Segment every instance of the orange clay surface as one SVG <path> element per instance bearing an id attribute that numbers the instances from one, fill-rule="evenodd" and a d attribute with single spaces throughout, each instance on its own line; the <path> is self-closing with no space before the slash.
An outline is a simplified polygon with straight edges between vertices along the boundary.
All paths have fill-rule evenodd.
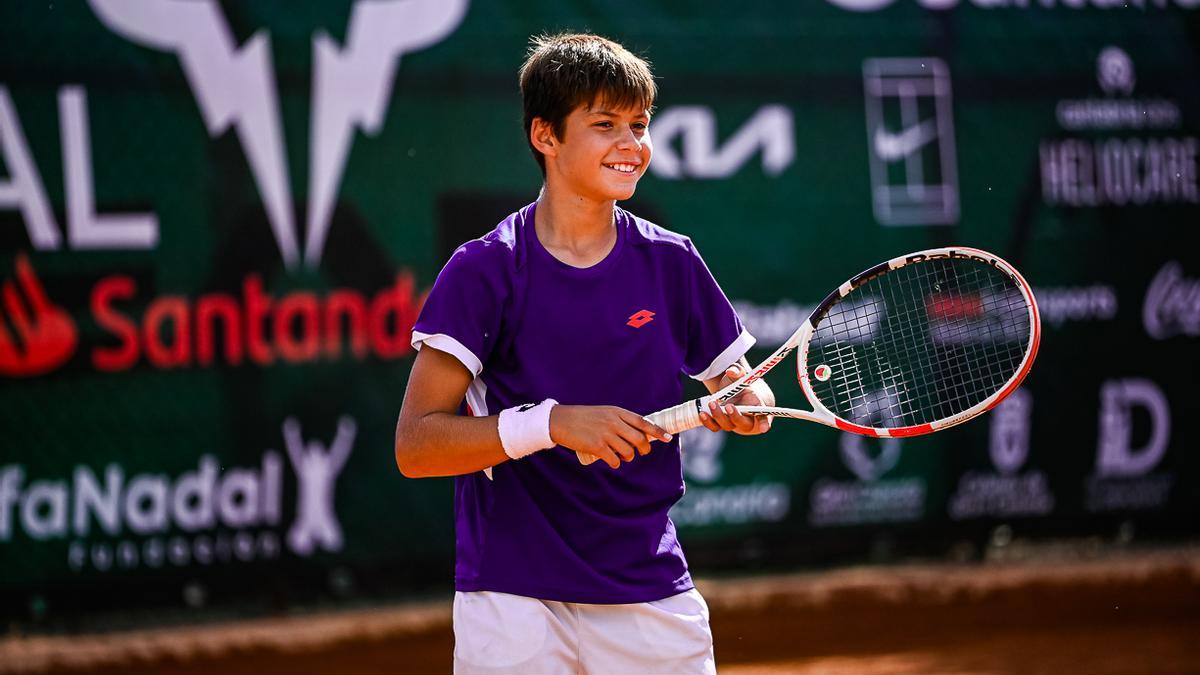
<path id="1" fill-rule="evenodd" d="M 1200 547 L 1178 547 L 1153 551 L 992 556 L 990 562 L 971 564 L 906 564 L 699 582 L 710 605 L 719 672 L 734 675 L 777 673 L 839 674 L 952 673 L 1200 673 Z M 451 673 L 450 598 L 442 602 L 97 635 L 0 637 L 0 673 L 150 674 L 157 673 L 244 675 L 281 672 L 297 675 L 324 673 Z"/>

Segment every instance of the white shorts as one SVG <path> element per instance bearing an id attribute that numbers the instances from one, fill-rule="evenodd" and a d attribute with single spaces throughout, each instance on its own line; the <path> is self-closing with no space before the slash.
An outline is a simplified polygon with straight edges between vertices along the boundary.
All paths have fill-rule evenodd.
<path id="1" fill-rule="evenodd" d="M 558 675 L 566 673 L 584 673 L 595 675 L 636 673 L 689 674 L 716 674 L 708 608 L 700 593 L 694 589 L 661 600 L 634 604 L 604 605 L 550 601 L 496 592 L 456 592 L 453 608 L 453 623 L 455 639 L 454 672 L 461 675 L 483 674 Z"/>

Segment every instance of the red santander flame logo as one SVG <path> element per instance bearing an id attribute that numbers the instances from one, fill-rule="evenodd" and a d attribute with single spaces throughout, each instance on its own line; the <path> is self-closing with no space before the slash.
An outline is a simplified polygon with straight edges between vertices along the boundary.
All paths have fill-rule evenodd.
<path id="1" fill-rule="evenodd" d="M 4 280 L 0 308 L 0 374 L 12 377 L 29 377 L 51 372 L 66 362 L 74 353 L 78 344 L 78 329 L 68 313 L 50 302 L 26 255 L 18 254 L 15 266 L 16 280 Z"/>

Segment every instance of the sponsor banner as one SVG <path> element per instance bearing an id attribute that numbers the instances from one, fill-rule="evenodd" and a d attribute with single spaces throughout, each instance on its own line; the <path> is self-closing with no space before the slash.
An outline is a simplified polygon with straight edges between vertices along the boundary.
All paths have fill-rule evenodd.
<path id="1" fill-rule="evenodd" d="M 276 296 L 265 290 L 261 275 L 245 276 L 238 293 L 207 292 L 194 298 L 173 294 L 150 298 L 140 297 L 137 279 L 125 274 L 108 275 L 96 282 L 89 293 L 89 318 L 103 333 L 93 341 L 81 341 L 76 321 L 47 294 L 28 257 L 22 253 L 16 256 L 11 306 L 28 308 L 16 315 L 7 349 L 0 350 L 0 374 L 11 377 L 36 377 L 59 369 L 81 348 L 95 371 L 107 373 L 126 371 L 143 365 L 156 369 L 199 368 L 248 365 L 299 364 L 321 361 L 395 359 L 411 353 L 411 328 L 421 307 L 410 272 L 400 271 L 394 284 L 369 296 L 349 287 L 325 292 L 297 291 Z"/>
<path id="2" fill-rule="evenodd" d="M 334 505 L 338 478 L 354 448 L 357 426 L 352 417 L 342 416 L 332 442 L 305 438 L 299 420 L 289 417 L 282 425 L 283 452 L 265 450 L 257 467 L 222 466 L 212 454 L 201 455 L 196 467 L 175 477 L 159 473 L 130 473 L 118 462 L 107 463 L 100 471 L 86 465 L 76 465 L 69 477 L 32 479 L 22 464 L 0 465 L 0 546 L 26 540 L 30 542 L 69 541 L 65 567 L 76 573 L 192 565 L 231 564 L 278 558 L 283 551 L 306 558 L 319 551 L 338 552 L 343 548 L 343 534 Z M 294 498 L 284 509 L 284 457 L 290 467 Z"/>
<path id="3" fill-rule="evenodd" d="M 1088 476 L 1086 484 L 1086 505 L 1089 512 L 1136 511 L 1160 509 L 1166 505 L 1176 478 L 1172 472 L 1158 470 L 1170 445 L 1171 435 L 1171 405 L 1161 387 L 1152 380 L 1144 378 L 1126 378 L 1105 381 L 1100 392 L 1099 433 L 1094 473 Z M 1143 416 L 1148 424 L 1135 424 L 1135 415 Z"/>
<path id="4" fill-rule="evenodd" d="M 1037 302 L 1043 325 L 1052 328 L 1059 328 L 1065 324 L 1077 322 L 1109 322 L 1117 318 L 1119 301 L 1116 289 L 1108 285 L 1097 284 L 1089 286 L 1065 287 L 1034 287 L 1033 292 Z"/>
<path id="5" fill-rule="evenodd" d="M 761 169 L 766 176 L 778 176 L 794 162 L 796 151 L 793 114 L 785 105 L 769 104 L 759 108 L 724 144 L 717 141 L 717 115 L 712 108 L 703 106 L 672 106 L 657 112 L 653 119 L 653 136 L 658 149 L 650 166 L 653 175 L 666 180 L 678 180 L 686 178 L 715 180 L 730 178 L 757 155 L 761 158 Z"/>
<path id="6" fill-rule="evenodd" d="M 679 527 L 703 527 L 719 525 L 747 525 L 755 523 L 776 523 L 785 519 L 791 511 L 792 489 L 788 483 L 757 480 L 749 482 L 722 481 L 724 471 L 722 457 L 727 438 L 726 432 L 711 432 L 700 427 L 681 433 L 681 445 L 685 448 L 683 456 L 683 471 L 689 485 L 685 495 L 670 511 L 671 518 Z"/>
<path id="7" fill-rule="evenodd" d="M 904 441 L 897 439 L 869 439 L 856 435 L 842 433 L 838 443 L 839 453 L 844 465 L 857 479 L 849 481 L 825 477 L 819 477 L 810 490 L 808 521 L 814 527 L 913 522 L 924 516 L 927 491 L 926 479 L 918 476 L 906 477 L 885 477 L 899 462 Z M 874 450 L 869 446 L 878 446 L 878 451 Z"/>
<path id="8" fill-rule="evenodd" d="M 1095 131 L 1104 135 L 1097 137 L 1061 137 L 1043 140 L 1039 147 L 1043 198 L 1048 205 L 1073 207 L 1136 206 L 1200 203 L 1199 170 L 1200 138 L 1178 132 L 1184 124 L 1183 110 L 1175 100 L 1156 98 L 1132 98 L 1137 81 L 1133 58 L 1120 47 L 1109 45 L 1100 50 L 1096 62 L 1096 78 L 1104 97 L 1059 101 L 1056 107 L 1056 122 L 1068 133 Z M 1162 134 L 1146 137 L 1131 134 L 1158 131 Z"/>
<path id="9" fill-rule="evenodd" d="M 1053 511 L 1055 498 L 1049 487 L 1049 480 L 1044 472 L 1034 469 L 1022 471 L 1030 452 L 1032 396 L 1026 388 L 1019 388 L 993 410 L 989 420 L 989 455 L 994 469 L 990 471 L 967 471 L 959 478 L 957 488 L 949 499 L 948 512 L 952 519 L 961 520 L 984 517 L 1045 516 Z"/>
<path id="10" fill-rule="evenodd" d="M 873 201 L 876 218 L 884 225 L 950 225 L 956 223 L 960 212 L 952 108 L 950 71 L 946 63 L 938 58 L 927 57 L 916 59 L 871 59 L 864 62 L 863 73 Z"/>
<path id="11" fill-rule="evenodd" d="M 1177 261 L 1173 260 L 1164 264 L 1155 275 L 1147 288 L 1143 305 L 1142 319 L 1146 334 L 1154 340 L 1164 340 L 1177 335 L 1194 337 L 1200 334 L 1200 279 L 1190 278 L 1184 274 L 1183 266 Z"/>

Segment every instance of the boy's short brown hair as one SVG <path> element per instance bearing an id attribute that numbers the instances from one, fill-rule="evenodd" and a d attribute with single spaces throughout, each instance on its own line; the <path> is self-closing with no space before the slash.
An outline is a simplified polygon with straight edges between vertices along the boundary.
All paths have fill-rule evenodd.
<path id="1" fill-rule="evenodd" d="M 565 119 L 579 105 L 590 105 L 599 101 L 619 109 L 628 108 L 652 111 L 657 92 L 657 88 L 647 62 L 613 41 L 595 34 L 563 34 L 534 36 L 526 60 L 518 72 L 523 101 L 523 125 L 528 142 L 533 120 L 539 117 L 550 123 L 556 137 L 562 140 L 565 136 Z M 545 175 L 545 157 L 530 143 L 532 153 Z"/>

